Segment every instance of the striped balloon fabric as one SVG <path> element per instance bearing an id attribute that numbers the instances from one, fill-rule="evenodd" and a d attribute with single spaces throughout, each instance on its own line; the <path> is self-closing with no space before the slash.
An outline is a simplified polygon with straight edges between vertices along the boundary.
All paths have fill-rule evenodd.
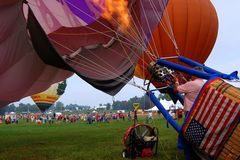
<path id="1" fill-rule="evenodd" d="M 187 118 L 182 131 L 184 136 L 192 145 L 211 157 L 215 159 L 238 159 L 240 155 L 240 137 L 239 133 L 240 105 L 240 90 L 229 84 L 220 79 L 213 79 L 206 83 L 195 102 Z M 230 143 L 231 145 L 231 149 L 228 149 Z M 235 138 L 236 140 L 231 139 Z"/>

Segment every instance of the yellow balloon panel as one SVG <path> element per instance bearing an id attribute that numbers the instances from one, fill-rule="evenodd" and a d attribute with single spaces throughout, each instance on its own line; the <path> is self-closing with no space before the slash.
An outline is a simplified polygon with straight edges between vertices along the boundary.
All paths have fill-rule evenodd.
<path id="1" fill-rule="evenodd" d="M 51 107 L 51 105 L 55 103 L 64 92 L 66 87 L 66 81 L 61 81 L 63 82 L 59 82 L 52 85 L 46 90 L 40 93 L 32 95 L 31 97 L 36 104 L 39 108 L 43 112 L 50 107 Z"/>
<path id="2" fill-rule="evenodd" d="M 52 103 L 52 104 L 56 101 L 58 100 L 59 96 L 54 95 L 50 95 L 42 93 L 38 94 L 36 94 L 31 96 L 31 97 L 35 103 L 44 103 L 44 102 L 48 103 Z"/>

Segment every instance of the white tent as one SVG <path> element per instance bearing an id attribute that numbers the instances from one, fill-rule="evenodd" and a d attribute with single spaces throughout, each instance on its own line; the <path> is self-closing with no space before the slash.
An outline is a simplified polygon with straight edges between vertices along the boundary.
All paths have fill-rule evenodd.
<path id="1" fill-rule="evenodd" d="M 156 112 L 160 110 L 155 106 L 147 110 L 144 111 L 148 112 Z"/>
<path id="2" fill-rule="evenodd" d="M 169 110 L 171 106 L 176 106 L 177 108 L 181 107 L 182 109 L 182 106 L 180 102 L 178 100 L 176 104 L 173 103 L 173 101 L 161 100 L 160 101 L 160 102 L 166 110 Z M 160 110 L 155 106 L 154 107 L 144 111 L 146 111 L 147 112 L 156 111 Z"/>
<path id="3" fill-rule="evenodd" d="M 102 109 L 102 110 L 106 110 L 107 106 L 101 105 L 103 106 L 98 106 L 93 109 L 97 110 Z"/>
<path id="4" fill-rule="evenodd" d="M 174 106 L 174 105 L 173 101 L 161 100 L 160 101 L 160 102 L 166 110 L 170 110 L 168 109 L 172 106 Z"/>
<path id="5" fill-rule="evenodd" d="M 176 108 L 183 108 L 183 106 L 180 101 L 177 101 L 175 105 L 176 105 Z"/>

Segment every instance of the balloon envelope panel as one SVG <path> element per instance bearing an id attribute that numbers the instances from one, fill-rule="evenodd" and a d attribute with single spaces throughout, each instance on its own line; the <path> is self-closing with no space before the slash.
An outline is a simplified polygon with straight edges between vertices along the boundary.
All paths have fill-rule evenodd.
<path id="1" fill-rule="evenodd" d="M 40 93 L 32 95 L 31 97 L 36 104 L 42 112 L 43 112 L 52 106 L 60 97 L 64 92 L 66 87 L 66 81 L 61 81 L 63 82 L 59 82 L 52 85 L 46 90 Z"/>
<path id="2" fill-rule="evenodd" d="M 157 58 L 161 58 L 181 55 L 197 61 L 201 63 L 204 63 L 208 57 L 215 43 L 218 31 L 218 18 L 215 9 L 210 0 L 170 0 L 166 8 L 166 11 L 161 20 L 162 24 L 159 24 L 157 28 L 154 31 L 150 40 L 150 43 L 148 47 L 152 54 L 154 54 Z M 146 52 L 139 61 L 135 71 L 135 75 L 143 79 L 147 78 L 148 72 L 147 68 L 150 63 L 155 60 L 148 54 Z M 177 53 L 174 43 L 175 42 L 178 48 L 179 53 Z M 171 33 L 171 28 L 173 35 L 167 35 Z M 178 62 L 177 60 L 169 60 L 171 61 Z M 171 27 L 165 25 L 169 23 Z M 170 39 L 172 37 L 173 41 Z"/>

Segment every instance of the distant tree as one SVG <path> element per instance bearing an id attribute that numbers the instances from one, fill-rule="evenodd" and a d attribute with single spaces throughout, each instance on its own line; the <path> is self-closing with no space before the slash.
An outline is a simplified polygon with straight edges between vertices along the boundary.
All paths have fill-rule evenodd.
<path id="1" fill-rule="evenodd" d="M 28 110 L 28 106 L 26 104 L 20 103 L 18 107 L 16 108 L 16 112 L 20 113 L 23 112 L 27 112 Z"/>
<path id="2" fill-rule="evenodd" d="M 6 108 L 9 106 L 5 106 L 5 107 L 0 108 L 0 115 L 4 115 L 6 111 Z"/>
<path id="3" fill-rule="evenodd" d="M 112 104 L 108 103 L 106 105 L 106 110 L 110 110 L 111 109 L 111 105 Z"/>
<path id="4" fill-rule="evenodd" d="M 66 105 L 65 109 L 67 109 L 73 111 L 77 110 L 78 109 L 76 108 L 81 109 L 77 104 L 68 104 L 70 105 Z"/>
<path id="5" fill-rule="evenodd" d="M 35 113 L 40 112 L 40 110 L 37 106 L 36 104 L 31 104 L 27 103 L 26 106 L 27 110 L 25 112 Z"/>
<path id="6" fill-rule="evenodd" d="M 13 104 L 8 105 L 5 110 L 5 112 L 18 112 L 16 113 L 28 112 L 35 113 L 40 111 L 38 107 L 34 104 L 28 104 L 30 103 L 24 104 L 25 103 L 21 103 L 17 106 L 16 106 Z"/>
<path id="7" fill-rule="evenodd" d="M 121 110 L 122 109 L 121 106 L 121 101 L 115 101 L 113 104 L 113 110 Z"/>
<path id="8" fill-rule="evenodd" d="M 65 106 L 65 109 L 68 109 L 72 111 L 76 111 L 78 107 L 78 110 L 83 110 L 90 109 L 90 106 L 83 105 L 73 104 L 69 104 Z"/>
<path id="9" fill-rule="evenodd" d="M 55 110 L 55 111 L 59 112 L 63 111 L 64 108 L 64 104 L 62 102 L 58 101 L 57 103 L 56 101 Z"/>
<path id="10" fill-rule="evenodd" d="M 163 94 L 159 94 L 158 99 L 163 100 L 165 100 L 170 101 L 171 99 L 170 95 L 168 94 L 167 94 L 161 93 Z"/>
<path id="11" fill-rule="evenodd" d="M 142 97 L 142 101 L 144 101 L 140 104 L 142 104 L 142 109 L 146 110 L 150 108 L 154 107 L 154 104 L 146 94 Z"/>
<path id="12" fill-rule="evenodd" d="M 13 103 L 9 105 L 6 107 L 6 112 L 15 112 L 16 107 Z"/>

